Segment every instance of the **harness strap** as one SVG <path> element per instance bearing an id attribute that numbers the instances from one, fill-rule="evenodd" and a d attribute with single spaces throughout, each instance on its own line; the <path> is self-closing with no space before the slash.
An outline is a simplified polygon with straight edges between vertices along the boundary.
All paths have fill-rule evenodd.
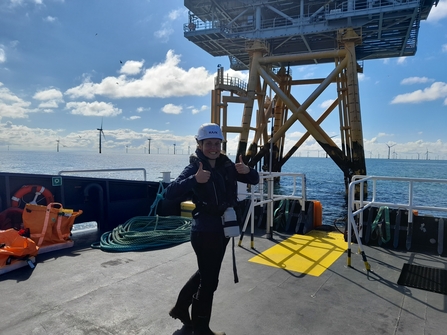
<path id="1" fill-rule="evenodd" d="M 389 207 L 387 206 L 381 206 L 377 214 L 375 219 L 372 224 L 371 229 L 373 233 L 377 228 L 380 239 L 379 240 L 379 245 L 384 244 L 390 241 L 391 237 L 390 228 Z M 383 237 L 382 226 L 383 222 L 385 222 L 385 238 Z M 380 219 L 384 216 L 384 221 Z"/>
<path id="2" fill-rule="evenodd" d="M 234 237 L 232 237 L 232 253 L 233 265 L 234 283 L 238 283 L 239 280 L 238 277 L 236 263 L 235 250 L 235 246 Z"/>

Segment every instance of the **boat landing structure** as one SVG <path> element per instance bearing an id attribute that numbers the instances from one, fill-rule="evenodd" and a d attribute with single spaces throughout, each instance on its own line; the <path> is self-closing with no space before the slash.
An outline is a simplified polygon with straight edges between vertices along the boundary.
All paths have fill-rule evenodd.
<path id="1" fill-rule="evenodd" d="M 189 40 L 213 56 L 229 56 L 231 70 L 249 70 L 248 83 L 224 75 L 224 68 L 219 66 L 211 101 L 211 121 L 221 125 L 225 138 L 228 133 L 240 134 L 236 158 L 241 153 L 252 167 L 264 159 L 262 166 L 265 171 L 280 172 L 283 165 L 300 147 L 309 136 L 313 137 L 343 172 L 346 188 L 353 175 L 366 175 L 358 80 L 358 74 L 363 71 L 363 60 L 411 56 L 416 53 L 418 33 L 421 20 L 425 20 L 438 0 L 350 0 L 346 1 L 324 0 L 303 0 L 299 1 L 281 0 L 262 1 L 206 0 L 185 0 L 184 5 L 189 11 L 189 22 L 184 25 L 184 36 Z M 304 65 L 315 65 L 333 63 L 335 68 L 325 78 L 293 79 L 291 68 Z M 317 98 L 324 92 L 335 87 L 333 103 L 315 120 L 308 112 Z M 338 147 L 322 127 L 323 121 L 336 110 L 339 114 L 341 147 Z M 306 133 L 285 153 L 286 134 L 297 120 L 305 127 Z M 241 125 L 230 125 L 227 121 L 229 103 L 243 104 Z M 306 99 L 300 101 L 293 93 L 304 85 L 318 85 Z M 272 121 L 271 133 L 267 127 L 271 117 Z"/>

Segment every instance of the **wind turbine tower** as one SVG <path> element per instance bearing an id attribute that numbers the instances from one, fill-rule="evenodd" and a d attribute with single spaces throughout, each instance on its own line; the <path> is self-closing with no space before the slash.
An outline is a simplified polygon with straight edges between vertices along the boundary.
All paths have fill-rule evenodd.
<path id="1" fill-rule="evenodd" d="M 390 148 L 396 145 L 397 144 L 390 145 L 386 144 L 388 147 L 388 159 L 390 159 Z"/>
<path id="2" fill-rule="evenodd" d="M 102 149 L 102 143 L 101 141 L 102 139 L 101 134 L 104 138 L 105 140 L 105 135 L 103 131 L 103 119 L 101 122 L 101 127 L 96 129 L 99 131 L 99 152 L 101 155 Z"/>

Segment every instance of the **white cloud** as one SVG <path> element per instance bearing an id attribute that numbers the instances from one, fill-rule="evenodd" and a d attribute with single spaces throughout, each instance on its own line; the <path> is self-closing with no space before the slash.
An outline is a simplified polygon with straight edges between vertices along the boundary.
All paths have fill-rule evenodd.
<path id="1" fill-rule="evenodd" d="M 25 3 L 30 2 L 37 5 L 43 5 L 43 0 L 10 0 L 6 0 L 7 3 L 9 1 L 9 6 L 12 8 L 18 6 L 23 6 Z M 58 0 L 62 2 L 65 0 Z"/>
<path id="2" fill-rule="evenodd" d="M 425 77 L 410 77 L 403 79 L 401 82 L 402 85 L 407 85 L 423 83 L 433 82 L 435 80 Z"/>
<path id="3" fill-rule="evenodd" d="M 10 3 L 11 7 L 17 6 L 21 6 L 23 4 L 24 0 L 10 0 Z"/>
<path id="4" fill-rule="evenodd" d="M 155 37 L 161 40 L 165 43 L 168 42 L 169 38 L 169 36 L 173 34 L 174 32 L 174 30 L 168 22 L 164 22 L 159 30 L 155 31 L 154 34 Z"/>
<path id="5" fill-rule="evenodd" d="M 334 99 L 330 99 L 330 100 L 323 101 L 320 105 L 321 108 L 326 109 L 334 102 Z"/>
<path id="6" fill-rule="evenodd" d="M 113 106 L 113 104 L 103 102 L 99 102 L 95 101 L 90 103 L 86 102 L 70 102 L 66 104 L 66 109 L 71 110 L 71 114 L 81 115 L 86 116 L 115 116 L 121 114 L 122 110 Z"/>
<path id="7" fill-rule="evenodd" d="M 399 57 L 397 60 L 397 64 L 405 64 L 406 62 L 406 58 L 408 57 Z"/>
<path id="8" fill-rule="evenodd" d="M 52 111 L 47 109 L 50 108 L 56 108 L 58 107 L 58 103 L 54 100 L 49 100 L 44 102 L 43 102 L 39 104 L 38 108 L 40 109 L 44 109 L 44 112 L 50 112 Z"/>
<path id="9" fill-rule="evenodd" d="M 46 16 L 48 17 L 44 18 L 44 21 L 49 22 L 53 22 L 57 20 L 57 18 L 50 16 Z"/>
<path id="10" fill-rule="evenodd" d="M 1 46 L 0 44 L 0 63 L 2 63 L 6 62 L 6 55 L 5 51 L 2 44 Z"/>
<path id="11" fill-rule="evenodd" d="M 182 108 L 181 106 L 177 106 L 172 104 L 166 104 L 162 109 L 163 112 L 167 114 L 173 114 L 177 115 L 181 113 L 182 113 Z"/>
<path id="12" fill-rule="evenodd" d="M 154 32 L 154 36 L 161 41 L 161 42 L 166 43 L 168 42 L 171 35 L 175 32 L 173 28 L 172 29 L 172 25 L 171 21 L 174 21 L 181 17 L 186 16 L 186 9 L 180 8 L 179 9 L 173 10 L 169 12 L 160 29 Z"/>
<path id="13" fill-rule="evenodd" d="M 190 108 L 193 115 L 194 115 L 204 111 L 207 111 L 209 109 L 208 106 L 204 105 L 202 105 L 200 109 L 193 107 L 194 106 L 188 107 L 189 110 Z"/>
<path id="14" fill-rule="evenodd" d="M 443 44 L 442 47 L 442 52 L 447 52 L 447 44 Z"/>
<path id="15" fill-rule="evenodd" d="M 178 8 L 180 9 L 172 10 L 168 15 L 169 19 L 172 20 L 176 20 L 176 19 L 186 15 L 186 9 L 184 8 Z"/>
<path id="16" fill-rule="evenodd" d="M 447 96 L 447 84 L 443 82 L 435 82 L 429 87 L 422 90 L 417 90 L 413 92 L 404 94 L 398 95 L 391 101 L 391 104 L 404 103 L 419 103 L 425 101 L 432 101 L 437 99 L 446 98 Z"/>
<path id="17" fill-rule="evenodd" d="M 135 75 L 140 73 L 142 68 L 144 64 L 144 61 L 126 61 L 124 65 L 121 68 L 120 73 L 126 75 Z"/>
<path id="18" fill-rule="evenodd" d="M 180 59 L 181 55 L 176 55 L 173 50 L 168 50 L 165 61 L 145 70 L 140 78 L 134 79 L 129 79 L 124 75 L 117 77 L 106 77 L 99 83 L 94 83 L 88 78 L 79 86 L 68 89 L 65 94 L 73 98 L 81 98 L 92 99 L 97 95 L 101 95 L 113 98 L 157 97 L 162 98 L 189 96 L 206 96 L 213 87 L 213 74 L 210 74 L 204 67 L 192 68 L 185 70 L 179 67 Z"/>
<path id="19" fill-rule="evenodd" d="M 43 101 L 46 100 L 59 100 L 63 101 L 63 93 L 56 89 L 47 89 L 49 90 L 45 90 L 37 92 L 33 97 L 34 99 Z"/>
<path id="20" fill-rule="evenodd" d="M 248 83 L 249 77 L 249 72 L 247 71 L 236 71 L 232 69 L 229 69 L 225 71 L 225 76 L 227 76 L 233 78 L 237 78 L 245 82 L 246 83 Z"/>
<path id="21" fill-rule="evenodd" d="M 4 87 L 2 83 L 0 83 L 0 120 L 2 117 L 17 118 L 28 118 L 27 114 L 35 111 L 28 108 L 32 103 L 25 101 L 17 96 L 10 92 L 8 88 Z"/>
<path id="22" fill-rule="evenodd" d="M 136 120 L 142 118 L 139 116 L 132 116 L 130 117 L 123 117 L 123 119 L 128 120 Z"/>
<path id="23" fill-rule="evenodd" d="M 31 143 L 34 148 L 47 149 L 49 145 L 49 139 L 53 138 L 57 140 L 57 131 L 52 129 L 36 128 L 30 128 L 26 126 L 22 125 L 15 125 L 10 122 L 3 124 L 0 123 L 0 143 L 5 143 L 10 144 L 18 148 L 22 147 L 25 148 L 29 148 Z M 35 139 L 45 139 L 45 141 L 39 140 Z M 52 143 L 56 144 L 55 142 Z"/>
<path id="24" fill-rule="evenodd" d="M 433 6 L 427 19 L 427 22 L 434 23 L 436 23 L 441 20 L 447 17 L 447 1 L 443 0 L 440 0 L 437 5 L 437 7 Z"/>
<path id="25" fill-rule="evenodd" d="M 160 130 L 154 129 L 146 128 L 142 130 L 143 132 L 148 133 L 164 134 L 169 133 L 169 130 Z"/>
<path id="26" fill-rule="evenodd" d="M 361 81 L 359 82 L 364 81 L 369 79 L 369 77 L 368 77 L 363 73 L 358 73 L 358 80 Z"/>
<path id="27" fill-rule="evenodd" d="M 41 109 L 45 109 L 44 112 L 52 112 L 52 110 L 48 110 L 48 108 L 57 108 L 59 104 L 64 102 L 62 92 L 56 89 L 49 89 L 47 90 L 36 92 L 33 98 L 37 100 L 42 101 L 37 108 Z"/>
<path id="28" fill-rule="evenodd" d="M 150 111 L 151 109 L 150 107 L 144 108 L 146 107 L 139 107 L 136 109 L 137 113 L 141 113 L 145 111 Z"/>

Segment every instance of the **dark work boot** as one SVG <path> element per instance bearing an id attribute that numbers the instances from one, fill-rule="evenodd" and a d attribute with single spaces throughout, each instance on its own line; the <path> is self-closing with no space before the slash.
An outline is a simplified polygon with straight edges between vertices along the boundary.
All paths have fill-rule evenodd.
<path id="1" fill-rule="evenodd" d="M 180 291 L 177 301 L 174 307 L 170 310 L 169 315 L 174 318 L 180 320 L 184 325 L 189 327 L 192 326 L 192 323 L 189 312 L 189 307 L 192 303 L 192 299 L 193 295 L 197 292 L 200 281 L 200 276 L 197 271 L 191 277 Z"/>
<path id="2" fill-rule="evenodd" d="M 227 335 L 223 332 L 215 332 L 210 330 L 209 326 L 211 314 L 212 304 L 212 299 L 207 301 L 200 301 L 194 297 L 192 304 L 192 315 L 193 335 Z"/>
<path id="3" fill-rule="evenodd" d="M 192 322 L 190 316 L 188 307 L 184 308 L 179 307 L 176 305 L 170 310 L 169 314 L 172 318 L 177 319 L 179 319 L 185 326 L 190 327 L 192 326 Z"/>

